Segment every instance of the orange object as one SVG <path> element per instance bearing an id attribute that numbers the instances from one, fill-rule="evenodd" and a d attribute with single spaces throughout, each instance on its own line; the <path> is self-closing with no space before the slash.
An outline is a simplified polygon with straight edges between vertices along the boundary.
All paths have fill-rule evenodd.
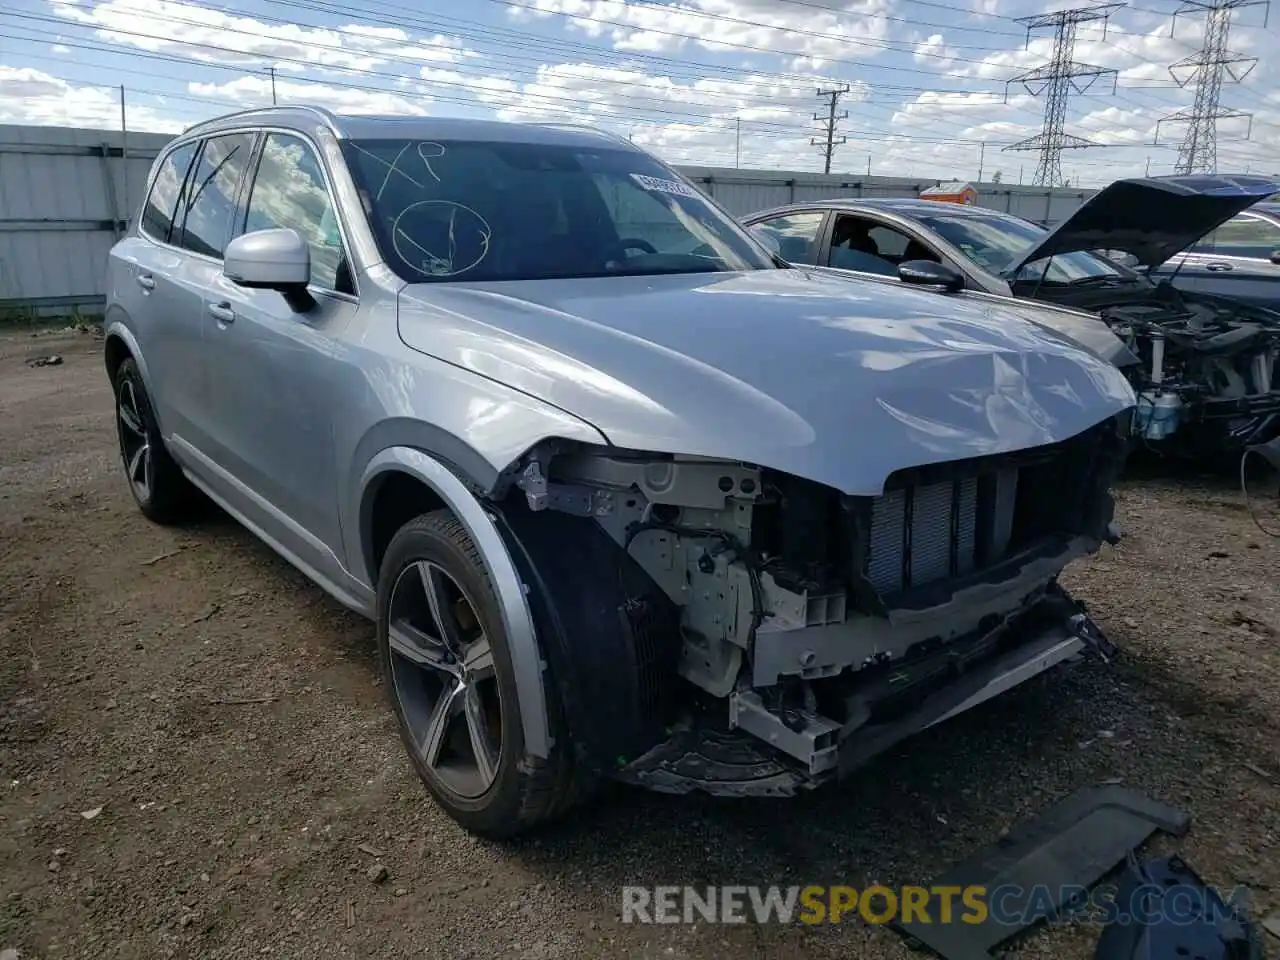
<path id="1" fill-rule="evenodd" d="M 920 198 L 931 200 L 969 205 L 976 205 L 978 198 L 978 190 L 969 183 L 950 183 L 931 187 L 921 192 Z"/>

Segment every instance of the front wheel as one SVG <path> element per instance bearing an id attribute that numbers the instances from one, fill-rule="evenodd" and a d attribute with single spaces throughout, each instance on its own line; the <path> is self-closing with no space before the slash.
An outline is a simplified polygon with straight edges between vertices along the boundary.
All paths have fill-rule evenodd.
<path id="1" fill-rule="evenodd" d="M 385 681 L 402 740 L 418 775 L 436 802 L 467 831 L 494 838 L 509 837 L 567 812 L 580 794 L 567 736 L 554 702 L 548 704 L 556 744 L 549 759 L 525 755 L 515 676 L 497 598 L 480 555 L 462 525 L 446 510 L 417 516 L 398 531 L 387 548 L 378 580 L 377 634 Z M 554 692 L 544 684 L 549 701 Z"/>

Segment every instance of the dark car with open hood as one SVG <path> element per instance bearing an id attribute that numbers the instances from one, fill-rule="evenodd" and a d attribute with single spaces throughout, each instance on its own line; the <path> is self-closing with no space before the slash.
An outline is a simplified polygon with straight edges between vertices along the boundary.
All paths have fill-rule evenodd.
<path id="1" fill-rule="evenodd" d="M 999 211 L 927 200 L 888 198 L 815 201 L 767 210 L 744 217 L 744 222 L 785 259 L 839 271 L 924 285 L 964 297 L 1000 297 L 1023 301 L 1027 318 L 1088 343 L 1125 371 L 1139 397 L 1134 431 L 1143 441 L 1169 451 L 1200 456 L 1229 454 L 1280 435 L 1280 391 L 1274 383 L 1280 342 L 1280 310 L 1235 297 L 1180 288 L 1172 271 L 1159 269 L 1233 217 L 1280 190 L 1280 178 L 1216 175 L 1125 179 L 1109 184 L 1053 229 Z"/>

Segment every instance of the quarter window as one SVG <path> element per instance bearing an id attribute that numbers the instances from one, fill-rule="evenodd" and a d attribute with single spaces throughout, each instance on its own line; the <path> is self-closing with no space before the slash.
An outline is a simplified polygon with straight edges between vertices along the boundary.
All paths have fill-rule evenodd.
<path id="1" fill-rule="evenodd" d="M 778 241 L 779 255 L 788 262 L 818 264 L 818 238 L 823 225 L 825 214 L 820 211 L 780 216 L 757 223 L 753 228 L 771 235 Z"/>
<path id="2" fill-rule="evenodd" d="M 267 136 L 248 204 L 245 226 L 245 232 L 277 228 L 294 229 L 310 247 L 311 283 L 318 288 L 354 294 L 345 257 L 338 223 L 320 164 L 312 148 L 300 138 L 285 134 L 272 133 Z"/>
<path id="3" fill-rule="evenodd" d="M 249 163 L 255 135 L 246 133 L 212 137 L 206 141 L 181 203 L 185 213 L 179 246 L 196 253 L 221 258 L 231 228 L 240 181 Z"/>
<path id="4" fill-rule="evenodd" d="M 141 219 L 142 229 L 151 237 L 162 242 L 169 242 L 177 201 L 197 147 L 197 143 L 189 143 L 180 146 L 169 152 L 160 165 L 143 209 Z"/>

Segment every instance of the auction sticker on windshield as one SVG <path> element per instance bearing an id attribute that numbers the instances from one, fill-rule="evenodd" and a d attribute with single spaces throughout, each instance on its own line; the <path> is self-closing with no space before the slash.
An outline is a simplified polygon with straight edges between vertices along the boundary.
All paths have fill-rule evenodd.
<path id="1" fill-rule="evenodd" d="M 693 188 L 677 181 L 634 173 L 630 175 L 634 181 L 646 190 L 661 192 L 696 198 L 701 195 Z"/>

